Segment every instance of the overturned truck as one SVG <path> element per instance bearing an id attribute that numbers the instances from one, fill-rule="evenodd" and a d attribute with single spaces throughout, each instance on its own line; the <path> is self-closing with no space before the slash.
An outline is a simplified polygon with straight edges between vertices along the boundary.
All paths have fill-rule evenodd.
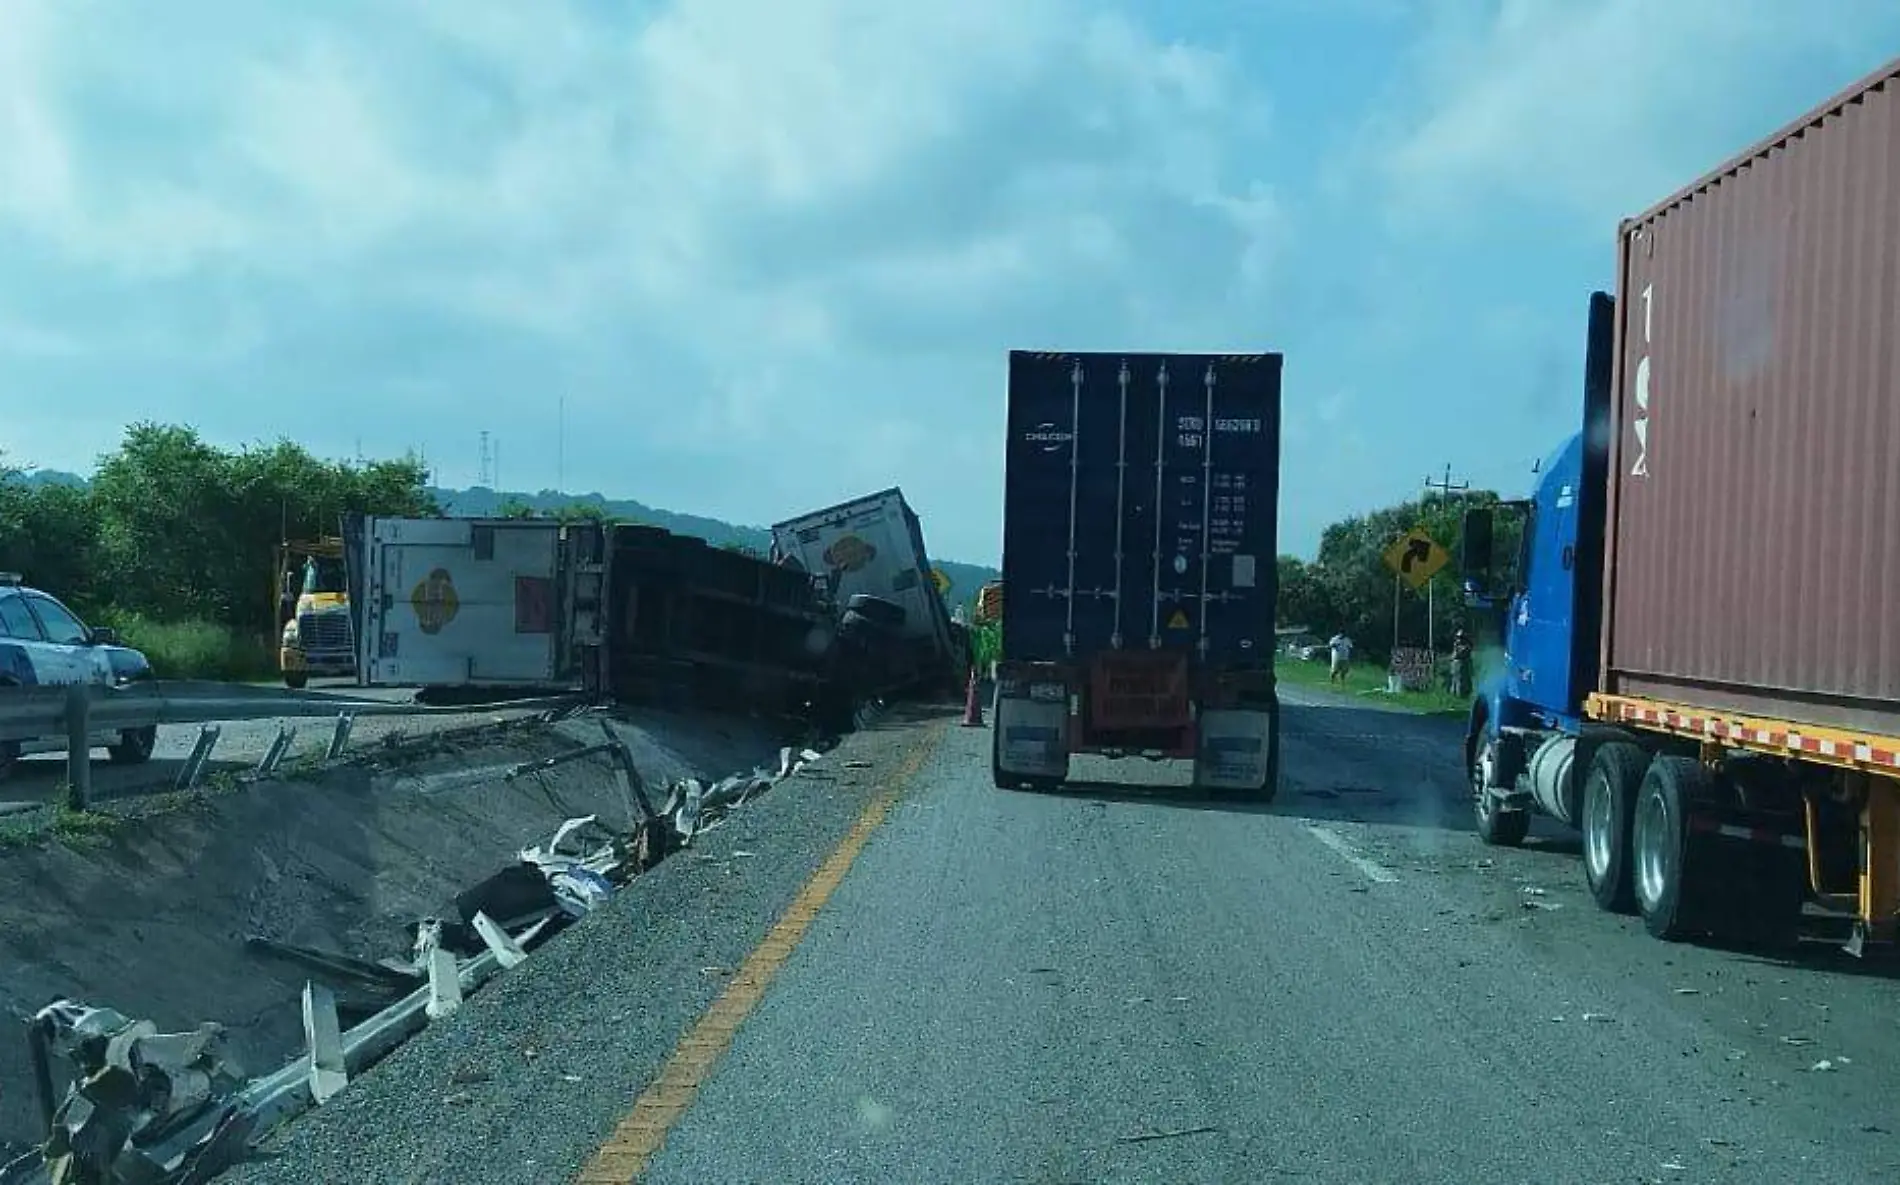
<path id="1" fill-rule="evenodd" d="M 919 520 L 900 489 L 894 487 L 773 525 L 773 562 L 813 575 L 834 615 L 838 646 L 831 658 L 831 674 L 840 684 L 858 687 L 876 696 L 925 695 L 958 689 L 970 662 L 968 631 L 951 620 L 927 552 Z"/>
<path id="2" fill-rule="evenodd" d="M 901 693 L 917 680 L 906 672 L 944 670 L 919 661 L 915 642 L 864 626 L 864 618 L 888 626 L 879 606 L 833 599 L 831 583 L 793 564 L 777 563 L 651 526 L 523 519 L 428 519 L 355 516 L 343 525 L 351 602 L 357 609 L 358 681 L 366 685 L 419 685 L 436 689 L 578 688 L 603 699 L 804 716 L 838 732 L 848 727 L 860 702 Z"/>

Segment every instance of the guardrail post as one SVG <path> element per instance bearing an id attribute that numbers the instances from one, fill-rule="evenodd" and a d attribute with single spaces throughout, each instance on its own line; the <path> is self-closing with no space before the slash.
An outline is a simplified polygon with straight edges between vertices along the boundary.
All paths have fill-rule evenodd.
<path id="1" fill-rule="evenodd" d="M 330 743 L 326 752 L 325 761 L 334 761 L 341 757 L 347 748 L 354 720 L 354 713 L 346 711 L 338 714 Z"/>
<path id="2" fill-rule="evenodd" d="M 66 805 L 74 811 L 88 811 L 90 800 L 90 689 L 82 683 L 68 686 L 64 713 L 69 751 Z"/>
<path id="3" fill-rule="evenodd" d="M 175 779 L 175 790 L 182 791 L 193 789 L 197 784 L 221 734 L 221 726 L 216 724 L 206 724 L 201 727 L 201 732 L 192 752 Z"/>

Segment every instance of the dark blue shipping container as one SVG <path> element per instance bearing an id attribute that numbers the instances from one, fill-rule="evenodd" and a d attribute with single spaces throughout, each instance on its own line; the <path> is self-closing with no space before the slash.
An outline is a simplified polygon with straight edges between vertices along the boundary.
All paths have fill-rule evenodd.
<path id="1" fill-rule="evenodd" d="M 1009 361 L 1003 578 L 1005 593 L 1003 657 L 1020 661 L 1082 660 L 1108 649 L 1185 651 L 1211 664 L 1271 664 L 1274 638 L 1282 355 L 1232 355 L 1011 352 Z"/>

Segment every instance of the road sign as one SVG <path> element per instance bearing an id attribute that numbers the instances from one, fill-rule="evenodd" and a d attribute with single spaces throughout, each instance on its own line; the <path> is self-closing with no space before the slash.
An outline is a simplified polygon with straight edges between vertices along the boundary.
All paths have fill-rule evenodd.
<path id="1" fill-rule="evenodd" d="M 948 593 L 952 585 L 951 578 L 939 568 L 932 568 L 931 573 L 931 578 L 939 594 L 944 595 Z"/>
<path id="2" fill-rule="evenodd" d="M 1416 528 L 1395 541 L 1384 553 L 1383 558 L 1387 566 L 1416 590 L 1421 589 L 1450 559 L 1448 552 L 1421 529 Z"/>

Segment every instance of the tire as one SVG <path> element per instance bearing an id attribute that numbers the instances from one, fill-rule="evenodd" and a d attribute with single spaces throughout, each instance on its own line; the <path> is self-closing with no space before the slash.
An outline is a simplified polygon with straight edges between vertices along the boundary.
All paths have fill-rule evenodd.
<path id="1" fill-rule="evenodd" d="M 1026 781 L 1017 775 L 1005 773 L 1000 764 L 1000 748 L 1001 744 L 1000 729 L 992 727 L 991 765 L 993 785 L 998 790 L 1014 790 L 1026 788 Z"/>
<path id="2" fill-rule="evenodd" d="M 1631 848 L 1631 868 L 1635 899 L 1649 933 L 1660 940 L 1676 942 L 1707 933 L 1719 918 L 1720 892 L 1724 882 L 1722 853 L 1716 843 L 1689 834 L 1686 817 L 1692 807 L 1710 808 L 1713 804 L 1712 777 L 1696 759 L 1660 755 L 1652 760 L 1636 795 Z"/>
<path id="3" fill-rule="evenodd" d="M 1208 798 L 1231 802 L 1262 805 L 1269 804 L 1277 797 L 1279 787 L 1273 771 L 1269 771 L 1261 784 L 1247 787 L 1212 787 L 1205 785 L 1197 775 L 1192 783 L 1194 791 Z"/>
<path id="4" fill-rule="evenodd" d="M 1499 810 L 1487 789 L 1490 784 L 1490 771 L 1495 768 L 1497 741 L 1495 736 L 1488 735 L 1477 745 L 1469 772 L 1474 798 L 1474 811 L 1478 835 L 1488 846 L 1519 847 L 1527 836 L 1530 823 L 1528 812 Z"/>
<path id="5" fill-rule="evenodd" d="M 1579 827 L 1583 841 L 1583 861 L 1586 883 L 1600 910 L 1627 915 L 1636 911 L 1631 872 L 1631 836 L 1637 793 L 1650 759 L 1642 747 L 1627 741 L 1609 741 L 1597 749 L 1586 778 L 1579 807 Z"/>
<path id="6" fill-rule="evenodd" d="M 286 687 L 293 690 L 301 690 L 307 685 L 308 677 L 307 672 L 301 671 L 283 671 L 283 681 Z"/>
<path id="7" fill-rule="evenodd" d="M 108 756 L 112 763 L 123 765 L 143 764 L 151 759 L 155 746 L 157 725 L 149 725 L 142 728 L 123 730 L 117 743 L 108 747 Z"/>
<path id="8" fill-rule="evenodd" d="M 20 744 L 14 741 L 0 741 L 0 781 L 4 781 L 11 776 L 14 771 L 20 756 Z M 15 688 L 18 684 L 11 678 L 0 678 L 0 688 Z"/>
<path id="9" fill-rule="evenodd" d="M 907 620 L 907 612 L 903 606 L 895 602 L 868 594 L 853 594 L 847 601 L 844 608 L 847 613 L 855 613 L 889 629 L 901 629 Z"/>

